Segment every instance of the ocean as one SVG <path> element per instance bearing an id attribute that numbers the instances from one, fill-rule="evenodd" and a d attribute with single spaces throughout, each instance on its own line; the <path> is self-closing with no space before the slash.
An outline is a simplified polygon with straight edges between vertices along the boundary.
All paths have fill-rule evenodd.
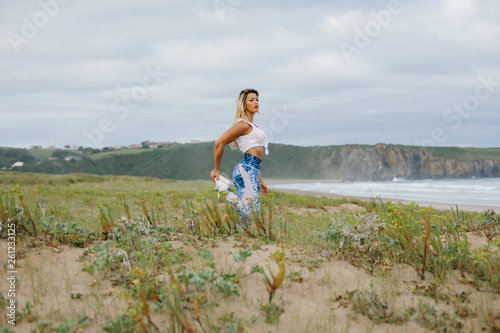
<path id="1" fill-rule="evenodd" d="M 273 185 L 269 188 L 312 191 L 350 196 L 372 197 L 375 198 L 379 196 L 383 199 L 395 199 L 408 200 L 418 202 L 425 202 L 451 204 L 461 204 L 500 207 L 500 178 L 484 178 L 462 179 L 434 180 L 424 180 L 408 181 L 396 178 L 392 181 L 384 182 L 346 182 L 338 183 L 328 182 L 294 183 Z"/>

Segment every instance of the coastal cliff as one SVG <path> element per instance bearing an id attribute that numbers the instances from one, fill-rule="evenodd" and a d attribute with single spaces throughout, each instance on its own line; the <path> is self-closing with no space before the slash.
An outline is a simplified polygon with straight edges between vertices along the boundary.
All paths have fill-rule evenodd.
<path id="1" fill-rule="evenodd" d="M 332 166 L 332 170 L 326 174 L 345 180 L 369 180 L 373 181 L 382 180 L 391 180 L 395 178 L 401 178 L 409 180 L 420 179 L 432 179 L 486 177 L 500 177 L 500 161 L 489 159 L 467 160 L 459 160 L 435 155 L 424 148 L 405 146 L 394 146 L 381 144 L 370 147 L 355 148 L 346 146 L 339 151 L 342 162 L 339 167 Z"/>

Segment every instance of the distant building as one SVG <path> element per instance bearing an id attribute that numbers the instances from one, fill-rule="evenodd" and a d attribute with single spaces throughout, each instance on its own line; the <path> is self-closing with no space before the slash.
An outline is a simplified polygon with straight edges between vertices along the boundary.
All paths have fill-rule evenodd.
<path id="1" fill-rule="evenodd" d="M 47 149 L 50 150 L 55 150 L 56 148 L 56 147 L 52 145 L 53 146 L 48 146 Z"/>
<path id="2" fill-rule="evenodd" d="M 164 148 L 169 146 L 170 145 L 172 144 L 169 142 L 157 142 L 157 148 Z"/>
<path id="3" fill-rule="evenodd" d="M 12 168 L 15 167 L 22 167 L 24 164 L 24 162 L 18 161 L 19 162 L 15 162 L 12 166 Z"/>
<path id="4" fill-rule="evenodd" d="M 121 149 L 125 149 L 126 147 L 120 144 L 116 144 L 115 146 L 114 144 L 114 148 L 117 150 Z"/>
<path id="5" fill-rule="evenodd" d="M 54 156 L 50 156 L 49 159 L 50 160 L 58 160 L 58 158 Z"/>
<path id="6" fill-rule="evenodd" d="M 151 141 L 145 141 L 139 144 L 132 144 L 127 147 L 135 149 L 138 148 L 143 148 L 144 144 L 145 145 L 150 148 L 160 148 L 168 146 L 172 144 L 171 142 L 167 141 L 161 141 L 157 142 Z"/>
<path id="7" fill-rule="evenodd" d="M 39 145 L 33 145 L 29 148 L 32 149 L 43 149 L 43 146 Z"/>
<path id="8" fill-rule="evenodd" d="M 189 142 L 194 143 L 200 143 L 200 140 L 192 140 Z"/>
<path id="9" fill-rule="evenodd" d="M 78 160 L 78 157 L 76 156 L 71 155 L 67 156 L 63 159 L 67 160 L 65 161 Z"/>

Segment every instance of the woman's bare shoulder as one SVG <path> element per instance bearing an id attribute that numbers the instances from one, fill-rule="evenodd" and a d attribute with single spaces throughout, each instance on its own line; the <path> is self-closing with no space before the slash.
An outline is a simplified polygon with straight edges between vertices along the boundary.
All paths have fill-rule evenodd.
<path id="1" fill-rule="evenodd" d="M 251 126 L 248 122 L 243 119 L 239 119 L 233 126 L 233 128 L 239 130 L 243 131 L 247 131 Z"/>

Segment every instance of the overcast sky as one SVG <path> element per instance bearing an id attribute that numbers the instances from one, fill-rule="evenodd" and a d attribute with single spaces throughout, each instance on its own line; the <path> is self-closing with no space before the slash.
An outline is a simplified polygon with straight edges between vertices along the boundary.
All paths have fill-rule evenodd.
<path id="1" fill-rule="evenodd" d="M 241 89 L 251 87 L 259 90 L 261 110 L 254 122 L 267 131 L 272 142 L 306 146 L 385 143 L 415 145 L 500 147 L 500 2 L 496 0 L 393 0 L 389 1 L 207 0 L 40 0 L 36 1 L 0 0 L 0 146 L 21 147 L 40 145 L 105 147 L 120 144 L 127 145 L 147 140 L 184 142 L 216 140 L 230 125 L 235 113 L 235 98 Z"/>

